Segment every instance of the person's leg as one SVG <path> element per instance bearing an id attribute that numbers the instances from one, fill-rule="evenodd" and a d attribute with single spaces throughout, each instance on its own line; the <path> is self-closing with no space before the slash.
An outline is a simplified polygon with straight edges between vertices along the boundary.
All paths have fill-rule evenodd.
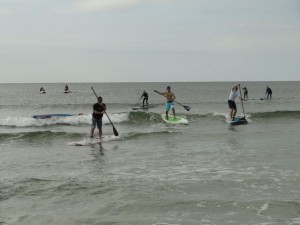
<path id="1" fill-rule="evenodd" d="M 145 97 L 143 100 L 143 104 L 142 104 L 144 108 Z"/>
<path id="2" fill-rule="evenodd" d="M 90 131 L 90 138 L 93 138 L 95 128 L 93 126 Z"/>
<path id="3" fill-rule="evenodd" d="M 235 117 L 236 116 L 237 110 L 235 109 L 233 109 L 232 118 L 233 121 Z"/>
<path id="4" fill-rule="evenodd" d="M 165 107 L 166 111 L 166 119 L 168 120 L 169 119 L 168 114 L 168 113 L 170 109 L 170 105 L 171 107 L 170 103 L 166 103 Z"/>
<path id="5" fill-rule="evenodd" d="M 92 118 L 92 124 L 90 132 L 90 138 L 93 138 L 94 134 L 94 131 L 96 126 L 96 122 L 95 118 Z"/>
<path id="6" fill-rule="evenodd" d="M 176 116 L 175 112 L 175 109 L 173 107 L 172 110 L 174 118 L 174 120 Z"/>
<path id="7" fill-rule="evenodd" d="M 99 142 L 102 142 L 102 128 L 98 129 L 99 131 Z"/>
<path id="8" fill-rule="evenodd" d="M 97 120 L 97 125 L 99 133 L 99 143 L 102 142 L 102 118 Z"/>
<path id="9" fill-rule="evenodd" d="M 166 118 L 168 121 L 169 116 L 168 118 L 168 110 L 166 110 Z"/>
<path id="10" fill-rule="evenodd" d="M 232 120 L 233 116 L 233 110 L 234 109 L 230 108 L 229 115 L 229 119 Z"/>

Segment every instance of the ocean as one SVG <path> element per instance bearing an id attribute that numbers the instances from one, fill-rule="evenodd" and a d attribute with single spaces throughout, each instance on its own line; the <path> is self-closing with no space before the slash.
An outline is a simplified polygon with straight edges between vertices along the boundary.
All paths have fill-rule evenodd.
<path id="1" fill-rule="evenodd" d="M 229 112 L 227 101 L 233 82 L 206 82 L 180 83 L 68 83 L 71 93 L 63 94 L 65 83 L 36 84 L 0 84 L 0 225 L 7 225 L 145 225 L 300 225 L 300 82 L 242 82 L 241 87 L 247 86 L 249 99 L 242 104 L 237 100 L 238 115 L 243 115 L 243 107 L 249 124 L 229 127 L 226 121 Z M 92 107 L 96 99 L 91 87 L 102 97 L 107 106 L 107 112 L 120 136 L 114 136 L 112 126 L 105 115 L 103 121 L 103 149 L 97 145 L 89 146 L 77 146 L 73 143 L 86 140 L 90 132 Z M 164 91 L 169 84 L 178 102 L 191 107 L 190 111 L 175 103 L 176 114 L 189 120 L 189 125 L 174 125 L 163 122 L 160 115 L 164 113 L 165 99 L 152 90 Z M 145 89 L 149 95 L 149 102 L 154 106 L 147 110 L 133 111 L 132 106 L 141 104 L 140 97 Z M 56 117 L 45 119 L 34 119 L 31 115 L 52 113 L 76 114 L 69 117 Z M 273 90 L 272 100 L 264 100 L 267 85 Z M 47 94 L 40 94 L 38 89 L 43 85 Z"/>

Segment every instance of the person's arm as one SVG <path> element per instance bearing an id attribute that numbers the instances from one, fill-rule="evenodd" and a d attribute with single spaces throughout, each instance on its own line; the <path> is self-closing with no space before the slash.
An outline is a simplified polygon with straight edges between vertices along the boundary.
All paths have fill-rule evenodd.
<path id="1" fill-rule="evenodd" d="M 234 88 L 233 86 L 231 90 L 234 90 L 236 88 L 240 88 L 240 84 L 235 85 Z"/>
<path id="2" fill-rule="evenodd" d="M 153 91 L 164 96 L 166 96 L 165 93 L 166 92 L 160 92 L 156 90 Z"/>
<path id="3" fill-rule="evenodd" d="M 173 102 L 176 98 L 175 94 L 172 92 L 172 100 Z"/>
<path id="4" fill-rule="evenodd" d="M 96 114 L 104 114 L 106 109 L 106 105 L 102 103 L 101 104 L 102 108 L 103 106 L 103 111 L 97 111 L 95 108 L 94 106 L 93 112 Z"/>

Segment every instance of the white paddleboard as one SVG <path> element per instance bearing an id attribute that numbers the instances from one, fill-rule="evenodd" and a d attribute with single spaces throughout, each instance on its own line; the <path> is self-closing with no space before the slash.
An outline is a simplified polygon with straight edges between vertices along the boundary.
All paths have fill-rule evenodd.
<path id="1" fill-rule="evenodd" d="M 101 142 L 99 142 L 99 138 L 97 137 L 98 138 L 89 139 L 91 138 L 86 138 L 82 140 L 78 141 L 76 141 L 68 143 L 68 145 L 79 146 L 90 146 L 97 145 L 97 144 L 101 145 Z M 114 141 L 121 138 L 119 136 L 117 137 L 113 135 L 108 135 L 106 136 L 102 136 L 102 143 L 105 142 Z"/>
<path id="2" fill-rule="evenodd" d="M 167 121 L 166 116 L 167 115 L 163 114 L 161 116 L 164 121 L 171 124 L 188 124 L 188 120 L 184 118 L 177 116 L 176 115 L 175 119 L 173 115 L 168 115 L 168 119 Z"/>
<path id="3" fill-rule="evenodd" d="M 95 140 L 85 139 L 85 140 L 73 142 L 72 145 L 70 142 L 70 145 L 81 146 L 92 146 L 97 144 L 101 145 L 103 143 L 99 142 L 99 138 L 98 140 L 93 139 Z"/>

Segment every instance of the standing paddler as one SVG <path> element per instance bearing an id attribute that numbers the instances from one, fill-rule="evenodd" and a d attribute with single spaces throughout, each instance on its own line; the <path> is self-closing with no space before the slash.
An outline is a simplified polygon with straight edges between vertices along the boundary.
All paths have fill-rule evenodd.
<path id="1" fill-rule="evenodd" d="M 166 117 L 167 121 L 169 119 L 168 114 L 169 110 L 171 109 L 173 113 L 174 119 L 176 118 L 175 112 L 174 101 L 176 98 L 175 94 L 171 91 L 171 87 L 169 86 L 168 85 L 165 92 L 159 92 L 155 90 L 155 92 L 156 92 L 166 97 L 166 101 L 167 101 L 165 106 L 166 112 Z"/>

